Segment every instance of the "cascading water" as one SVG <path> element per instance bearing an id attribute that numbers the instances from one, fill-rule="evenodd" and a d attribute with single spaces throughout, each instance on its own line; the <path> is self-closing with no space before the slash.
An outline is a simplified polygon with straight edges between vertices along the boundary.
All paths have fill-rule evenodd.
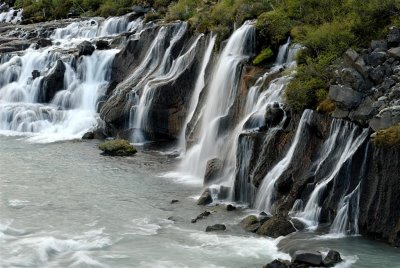
<path id="1" fill-rule="evenodd" d="M 294 153 L 300 141 L 302 135 L 306 128 L 309 123 L 312 116 L 313 112 L 307 109 L 302 116 L 293 141 L 289 149 L 284 158 L 273 167 L 268 173 L 263 180 L 261 185 L 259 188 L 255 203 L 255 207 L 260 210 L 271 214 L 271 210 L 274 199 L 275 189 L 275 183 L 292 162 Z"/>
<path id="2" fill-rule="evenodd" d="M 246 22 L 243 26 L 236 30 L 231 36 L 221 54 L 217 64 L 214 70 L 213 75 L 208 91 L 204 107 L 206 107 L 202 116 L 201 121 L 200 142 L 187 151 L 180 168 L 181 172 L 195 178 L 197 181 L 202 180 L 205 171 L 206 162 L 211 158 L 218 156 L 225 144 L 224 138 L 219 135 L 219 131 L 222 126 L 221 119 L 228 114 L 236 96 L 241 70 L 242 63 L 253 53 L 254 41 L 254 27 L 252 22 Z"/>
<path id="3" fill-rule="evenodd" d="M 194 89 L 190 102 L 186 117 L 178 142 L 178 150 L 181 154 L 185 154 L 187 142 L 186 139 L 186 131 L 189 123 L 192 121 L 194 114 L 199 102 L 201 92 L 202 92 L 205 86 L 206 72 L 207 67 L 210 61 L 212 53 L 216 40 L 216 36 L 210 36 L 210 40 L 208 41 L 208 45 L 204 55 Z"/>
<path id="4" fill-rule="evenodd" d="M 308 227 L 312 229 L 318 226 L 321 210 L 322 197 L 329 183 L 339 174 L 340 170 L 346 166 L 346 163 L 351 163 L 351 158 L 365 141 L 369 135 L 369 131 L 365 129 L 360 132 L 358 128 L 353 126 L 351 123 L 335 119 L 332 123 L 330 136 L 324 144 L 321 153 L 321 159 L 317 160 L 317 165 L 314 174 L 317 174 L 321 171 L 325 170 L 324 165 L 333 166 L 328 172 L 324 171 L 326 173 L 321 181 L 317 183 L 306 204 L 303 210 L 298 211 L 295 215 L 295 217 L 303 221 Z M 356 194 L 359 191 L 355 191 Z"/>
<path id="5" fill-rule="evenodd" d="M 133 24 L 121 26 L 120 20 L 126 20 L 122 17 L 107 20 L 102 23 L 93 20 L 73 23 L 64 28 L 57 28 L 51 36 L 54 45 L 43 49 L 28 48 L 22 55 L 18 54 L 3 59 L 0 68 L 2 75 L 0 79 L 0 130 L 4 133 L 32 135 L 31 140 L 36 141 L 49 141 L 78 138 L 98 124 L 97 103 L 100 96 L 105 92 L 110 76 L 111 64 L 115 55 L 120 50 L 114 49 L 95 51 L 91 56 L 83 56 L 76 58 L 69 53 L 69 49 L 73 48 L 81 41 L 104 36 L 104 34 L 113 35 L 130 28 Z M 138 26 L 133 30 L 140 30 L 141 20 L 134 22 Z M 55 89 L 54 82 L 60 87 Z"/>
<path id="6" fill-rule="evenodd" d="M 4 12 L 0 13 L 0 23 L 10 23 L 14 24 L 18 23 L 22 21 L 22 16 L 23 10 L 21 9 L 16 10 L 11 8 L 9 11 Z"/>

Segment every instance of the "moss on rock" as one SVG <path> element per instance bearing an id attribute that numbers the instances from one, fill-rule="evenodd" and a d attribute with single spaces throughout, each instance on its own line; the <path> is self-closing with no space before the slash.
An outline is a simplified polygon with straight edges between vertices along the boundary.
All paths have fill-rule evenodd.
<path id="1" fill-rule="evenodd" d="M 117 140 L 111 140 L 99 145 L 99 149 L 102 150 L 104 155 L 117 156 L 130 156 L 136 154 L 137 151 L 134 146 L 130 144 L 127 140 L 119 139 L 115 139 Z"/>
<path id="2" fill-rule="evenodd" d="M 373 141 L 376 146 L 381 147 L 396 146 L 400 146 L 400 124 L 399 124 L 389 127 L 389 128 L 378 131 L 374 136 Z"/>

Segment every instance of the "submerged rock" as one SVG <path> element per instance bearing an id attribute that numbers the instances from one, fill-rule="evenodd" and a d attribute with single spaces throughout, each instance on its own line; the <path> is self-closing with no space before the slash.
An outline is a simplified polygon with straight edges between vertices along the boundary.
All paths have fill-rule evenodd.
<path id="1" fill-rule="evenodd" d="M 340 253 L 334 250 L 329 250 L 328 254 L 327 255 L 324 259 L 323 262 L 324 266 L 328 267 L 332 267 L 339 263 L 343 261 L 341 257 Z"/>
<path id="2" fill-rule="evenodd" d="M 294 267 L 290 261 L 277 259 L 268 264 L 262 267 L 265 268 L 294 268 Z"/>
<path id="3" fill-rule="evenodd" d="M 104 155 L 117 156 L 130 156 L 136 154 L 137 151 L 134 146 L 130 144 L 127 140 L 118 139 L 114 140 L 108 141 L 100 145 L 99 144 L 99 149 L 102 150 Z"/>
<path id="4" fill-rule="evenodd" d="M 227 211 L 232 211 L 236 210 L 236 207 L 230 204 L 228 204 L 227 207 Z"/>
<path id="5" fill-rule="evenodd" d="M 191 220 L 191 223 L 195 223 L 199 220 L 209 216 L 211 213 L 212 212 L 206 211 L 202 212 L 204 213 L 199 214 L 196 218 Z"/>
<path id="6" fill-rule="evenodd" d="M 226 226 L 223 224 L 214 224 L 216 225 L 208 226 L 206 228 L 206 232 L 222 231 L 225 231 L 226 230 Z"/>

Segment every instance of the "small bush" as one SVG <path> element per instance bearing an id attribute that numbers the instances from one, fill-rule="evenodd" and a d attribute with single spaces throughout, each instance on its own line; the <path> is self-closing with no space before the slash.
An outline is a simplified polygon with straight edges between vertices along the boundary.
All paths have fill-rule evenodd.
<path id="1" fill-rule="evenodd" d="M 376 133 L 374 138 L 373 139 L 374 144 L 379 147 L 400 146 L 400 124 L 398 124 L 390 127 L 386 129 L 381 130 L 377 132 Z"/>
<path id="2" fill-rule="evenodd" d="M 266 62 L 267 60 L 271 59 L 274 55 L 274 54 L 270 47 L 267 48 L 261 51 L 262 52 L 258 55 L 256 57 L 253 61 L 254 66 L 255 65 L 259 65 Z"/>
<path id="3" fill-rule="evenodd" d="M 321 101 L 318 106 L 317 108 L 317 112 L 325 114 L 329 114 L 333 112 L 335 109 L 336 108 L 334 104 L 331 100 L 327 99 L 326 99 L 322 101 Z"/>

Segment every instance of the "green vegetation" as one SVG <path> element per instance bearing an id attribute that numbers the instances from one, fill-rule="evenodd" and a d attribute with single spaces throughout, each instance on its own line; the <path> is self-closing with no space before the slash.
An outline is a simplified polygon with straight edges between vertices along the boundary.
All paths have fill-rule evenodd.
<path id="1" fill-rule="evenodd" d="M 260 65 L 262 63 L 266 62 L 266 61 L 274 56 L 274 54 L 271 48 L 269 47 L 261 51 L 259 55 L 253 60 L 253 64 L 256 65 Z"/>
<path id="2" fill-rule="evenodd" d="M 379 147 L 400 146 L 400 124 L 398 124 L 385 129 L 378 131 L 373 139 L 374 144 Z"/>
<path id="3" fill-rule="evenodd" d="M 134 146 L 130 144 L 127 140 L 117 139 L 115 140 L 107 141 L 104 143 L 99 145 L 99 149 L 103 151 L 103 154 L 113 156 L 130 156 L 136 154 L 137 151 Z"/>
<path id="4" fill-rule="evenodd" d="M 298 111 L 308 108 L 315 109 L 326 99 L 329 82 L 333 77 L 332 67 L 347 48 L 351 47 L 358 51 L 367 46 L 371 40 L 384 37 L 389 25 L 400 25 L 400 0 L 218 0 L 100 0 L 16 0 L 15 6 L 25 8 L 24 17 L 34 21 L 64 18 L 69 13 L 88 16 L 95 15 L 105 16 L 126 14 L 132 5 L 137 5 L 153 7 L 155 11 L 147 14 L 145 20 L 163 19 L 167 21 L 180 20 L 187 20 L 193 32 L 215 32 L 218 36 L 218 42 L 226 39 L 236 26 L 240 25 L 246 20 L 256 20 L 257 38 L 256 46 L 258 55 L 252 62 L 256 65 L 267 64 L 276 53 L 279 47 L 290 35 L 294 42 L 302 44 L 305 48 L 300 51 L 297 59 L 299 64 L 296 75 L 289 85 L 286 91 L 286 99 L 291 108 Z"/>

